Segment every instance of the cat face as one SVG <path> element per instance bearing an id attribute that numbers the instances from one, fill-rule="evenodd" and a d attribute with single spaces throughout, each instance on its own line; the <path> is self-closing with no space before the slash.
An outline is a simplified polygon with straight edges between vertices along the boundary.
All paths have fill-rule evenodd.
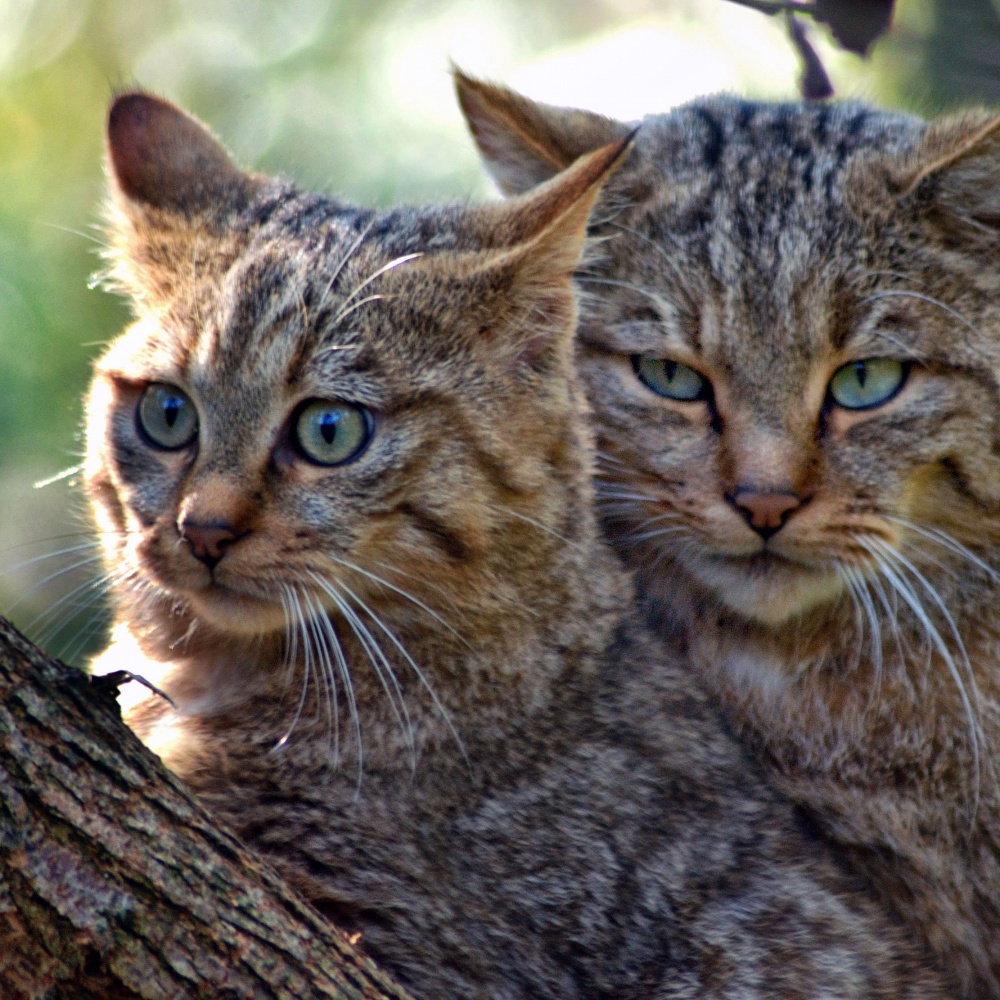
<path id="1" fill-rule="evenodd" d="M 204 632 L 259 636 L 285 629 L 293 604 L 304 613 L 399 604 L 402 610 L 458 602 L 505 558 L 495 541 L 517 513 L 547 525 L 564 517 L 553 481 L 587 461 L 573 426 L 579 410 L 568 354 L 575 307 L 570 278 L 582 246 L 585 220 L 598 186 L 621 154 L 620 146 L 601 152 L 516 208 L 405 210 L 380 214 L 354 209 L 238 170 L 206 130 L 167 103 L 137 93 L 117 100 L 109 120 L 115 279 L 135 301 L 138 320 L 99 360 L 87 407 L 87 483 L 109 566 L 129 591 L 135 620 L 196 620 Z"/>
<path id="2" fill-rule="evenodd" d="M 595 231 L 605 238 L 602 256 L 578 274 L 585 296 L 581 363 L 599 429 L 601 505 L 613 535 L 644 565 L 681 573 L 736 612 L 772 626 L 857 591 L 867 576 L 902 577 L 911 587 L 998 533 L 1000 405 L 996 251 L 996 194 L 985 181 L 997 157 L 993 123 L 981 117 L 948 119 L 929 127 L 911 118 L 852 105 L 761 105 L 715 98 L 643 122 L 631 156 L 595 211 Z M 542 122 L 563 154 L 578 148 L 580 112 L 563 113 L 462 78 L 459 94 L 494 172 L 509 189 L 522 187 L 528 153 L 512 135 L 539 134 Z M 590 115 L 586 144 L 621 127 Z"/>

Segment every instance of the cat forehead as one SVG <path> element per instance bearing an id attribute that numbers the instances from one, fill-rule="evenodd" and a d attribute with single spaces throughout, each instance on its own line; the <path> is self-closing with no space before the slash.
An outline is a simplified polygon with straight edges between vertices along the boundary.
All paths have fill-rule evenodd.
<path id="1" fill-rule="evenodd" d="M 408 208 L 379 212 L 350 209 L 317 195 L 294 198 L 250 236 L 242 253 L 232 263 L 221 281 L 205 281 L 178 327 L 183 368 L 200 373 L 203 381 L 258 381 L 269 377 L 290 383 L 305 372 L 334 374 L 355 367 L 361 348 L 377 345 L 383 357 L 407 346 L 398 329 L 391 336 L 379 337 L 380 324 L 365 321 L 377 317 L 386 295 L 386 275 L 425 255 L 454 248 L 460 237 L 452 209 L 438 209 L 434 213 Z"/>
<path id="2" fill-rule="evenodd" d="M 922 133 L 926 124 L 917 117 L 852 102 L 824 103 L 769 103 L 719 96 L 695 101 L 664 114 L 647 116 L 641 123 L 634 143 L 641 156 L 658 162 L 671 176 L 710 172 L 717 183 L 726 183 L 738 190 L 749 176 L 755 179 L 766 174 L 778 181 L 797 179 L 804 191 L 818 185 L 835 185 L 845 167 L 855 157 L 868 151 L 886 153 L 912 144 Z"/>
<path id="3" fill-rule="evenodd" d="M 707 242 L 713 265 L 724 279 L 739 277 L 758 267 L 765 272 L 803 262 L 813 248 L 824 252 L 839 238 L 849 236 L 865 199 L 857 181 L 866 161 L 876 162 L 917 143 L 926 125 L 919 119 L 854 104 L 771 104 L 716 97 L 688 105 L 668 114 L 647 118 L 639 128 L 631 171 L 618 180 L 639 192 L 634 200 L 653 226 L 659 225 L 686 242 Z"/>
<path id="4" fill-rule="evenodd" d="M 863 299 L 871 277 L 887 265 L 884 224 L 891 195 L 886 188 L 882 202 L 865 205 L 871 186 L 858 191 L 858 170 L 864 171 L 864 156 L 879 157 L 917 143 L 925 127 L 922 120 L 849 103 L 825 105 L 769 104 L 719 98 L 693 103 L 674 112 L 647 119 L 640 128 L 635 152 L 624 175 L 612 183 L 632 195 L 608 221 L 602 267 L 632 287 L 660 294 L 660 302 L 700 312 L 710 302 L 715 332 L 735 351 L 755 350 L 791 338 L 797 347 L 829 343 L 834 312 Z"/>

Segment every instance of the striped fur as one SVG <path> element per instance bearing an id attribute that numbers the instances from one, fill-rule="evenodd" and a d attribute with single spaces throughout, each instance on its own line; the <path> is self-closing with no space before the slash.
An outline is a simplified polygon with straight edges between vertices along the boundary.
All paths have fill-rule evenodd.
<path id="1" fill-rule="evenodd" d="M 628 577 L 600 539 L 592 504 L 591 451 L 571 353 L 576 304 L 572 283 L 593 198 L 624 149 L 619 139 L 511 206 L 360 210 L 237 170 L 213 138 L 182 112 L 145 95 L 126 95 L 113 106 L 109 123 L 115 279 L 134 299 L 138 319 L 98 362 L 88 405 L 87 482 L 110 573 L 117 574 L 115 631 L 97 669 L 127 666 L 166 689 L 178 707 L 152 697 L 129 710 L 130 725 L 202 798 L 418 997 L 913 998 L 945 995 L 921 954 L 764 784 L 686 669 L 639 622 Z M 328 468 L 309 464 L 292 440 L 295 415 L 309 398 L 348 400 L 369 407 L 375 435 L 356 461 Z M 201 434 L 189 448 L 156 451 L 138 428 L 139 400 L 151 381 L 179 386 L 197 405 Z M 202 526 L 230 525 L 233 537 L 212 566 L 199 557 L 191 520 Z"/>
<path id="2" fill-rule="evenodd" d="M 595 413 L 601 456 L 597 478 L 606 531 L 635 568 L 661 629 L 688 637 L 693 657 L 737 730 L 785 791 L 959 977 L 966 997 L 1000 997 L 1000 422 L 1000 119 L 970 112 L 931 122 L 858 104 L 770 104 L 714 96 L 642 121 L 631 154 L 596 206 L 592 234 L 603 239 L 600 256 L 578 273 L 586 307 L 580 329 L 582 370 Z M 506 192 L 522 191 L 558 166 L 634 126 L 539 104 L 459 75 L 459 95 L 488 165 Z M 883 405 L 856 411 L 836 405 L 829 382 L 841 364 L 887 356 L 911 366 L 901 390 Z M 696 369 L 712 388 L 698 401 L 677 401 L 658 395 L 639 380 L 630 357 L 666 358 Z M 799 504 L 768 538 L 753 530 L 735 500 L 745 490 L 795 498 Z"/>

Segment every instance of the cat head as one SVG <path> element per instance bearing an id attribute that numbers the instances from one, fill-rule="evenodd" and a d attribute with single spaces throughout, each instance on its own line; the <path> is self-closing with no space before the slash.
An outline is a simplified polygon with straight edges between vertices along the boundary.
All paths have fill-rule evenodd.
<path id="1" fill-rule="evenodd" d="M 1000 120 L 983 113 L 956 114 L 928 124 L 914 117 L 855 104 L 770 104 L 714 96 L 640 122 L 630 154 L 594 209 L 591 234 L 602 239 L 600 256 L 582 268 L 581 366 L 597 421 L 602 510 L 612 533 L 644 565 L 682 574 L 725 606 L 757 622 L 773 625 L 847 597 L 870 577 L 901 578 L 920 591 L 919 578 L 978 574 L 973 551 L 1000 538 Z M 546 106 L 458 73 L 458 96 L 488 167 L 505 193 L 521 193 L 584 153 L 634 127 L 593 114 Z"/>
<path id="2" fill-rule="evenodd" d="M 287 627 L 291 606 L 305 619 L 322 610 L 374 607 L 420 618 L 510 599 L 566 529 L 586 516 L 587 440 L 578 430 L 581 403 L 570 358 L 576 303 L 571 279 L 584 243 L 586 218 L 597 191 L 622 154 L 623 142 L 602 148 L 526 197 L 504 206 L 409 208 L 379 212 L 352 207 L 240 169 L 205 127 L 172 105 L 142 92 L 117 97 L 108 115 L 110 281 L 132 299 L 136 319 L 98 361 L 87 404 L 86 482 L 110 573 L 118 580 L 119 615 L 151 642 L 194 630 L 201 637 L 268 636 Z"/>

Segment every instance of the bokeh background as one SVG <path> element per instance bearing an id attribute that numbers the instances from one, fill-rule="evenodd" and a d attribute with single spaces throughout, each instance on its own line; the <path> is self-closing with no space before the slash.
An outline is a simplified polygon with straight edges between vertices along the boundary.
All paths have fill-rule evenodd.
<path id="1" fill-rule="evenodd" d="M 290 174 L 303 184 L 361 202 L 491 197 L 451 95 L 448 60 L 553 103 L 574 104 L 625 118 L 661 111 L 699 94 L 723 89 L 758 97 L 795 97 L 799 65 L 779 20 L 721 0 L 161 0 L 0 0 L 0 609 L 57 655 L 81 663 L 102 637 L 101 585 L 73 472 L 80 460 L 80 404 L 92 359 L 127 320 L 127 308 L 89 281 L 100 266 L 99 204 L 103 194 L 102 125 L 108 99 L 113 90 L 136 82 L 189 108 L 213 126 L 245 165 Z M 1000 0 L 899 0 L 893 29 L 865 60 L 838 51 L 819 28 L 811 32 L 840 96 L 855 96 L 928 114 L 958 104 L 1000 102 Z"/>

